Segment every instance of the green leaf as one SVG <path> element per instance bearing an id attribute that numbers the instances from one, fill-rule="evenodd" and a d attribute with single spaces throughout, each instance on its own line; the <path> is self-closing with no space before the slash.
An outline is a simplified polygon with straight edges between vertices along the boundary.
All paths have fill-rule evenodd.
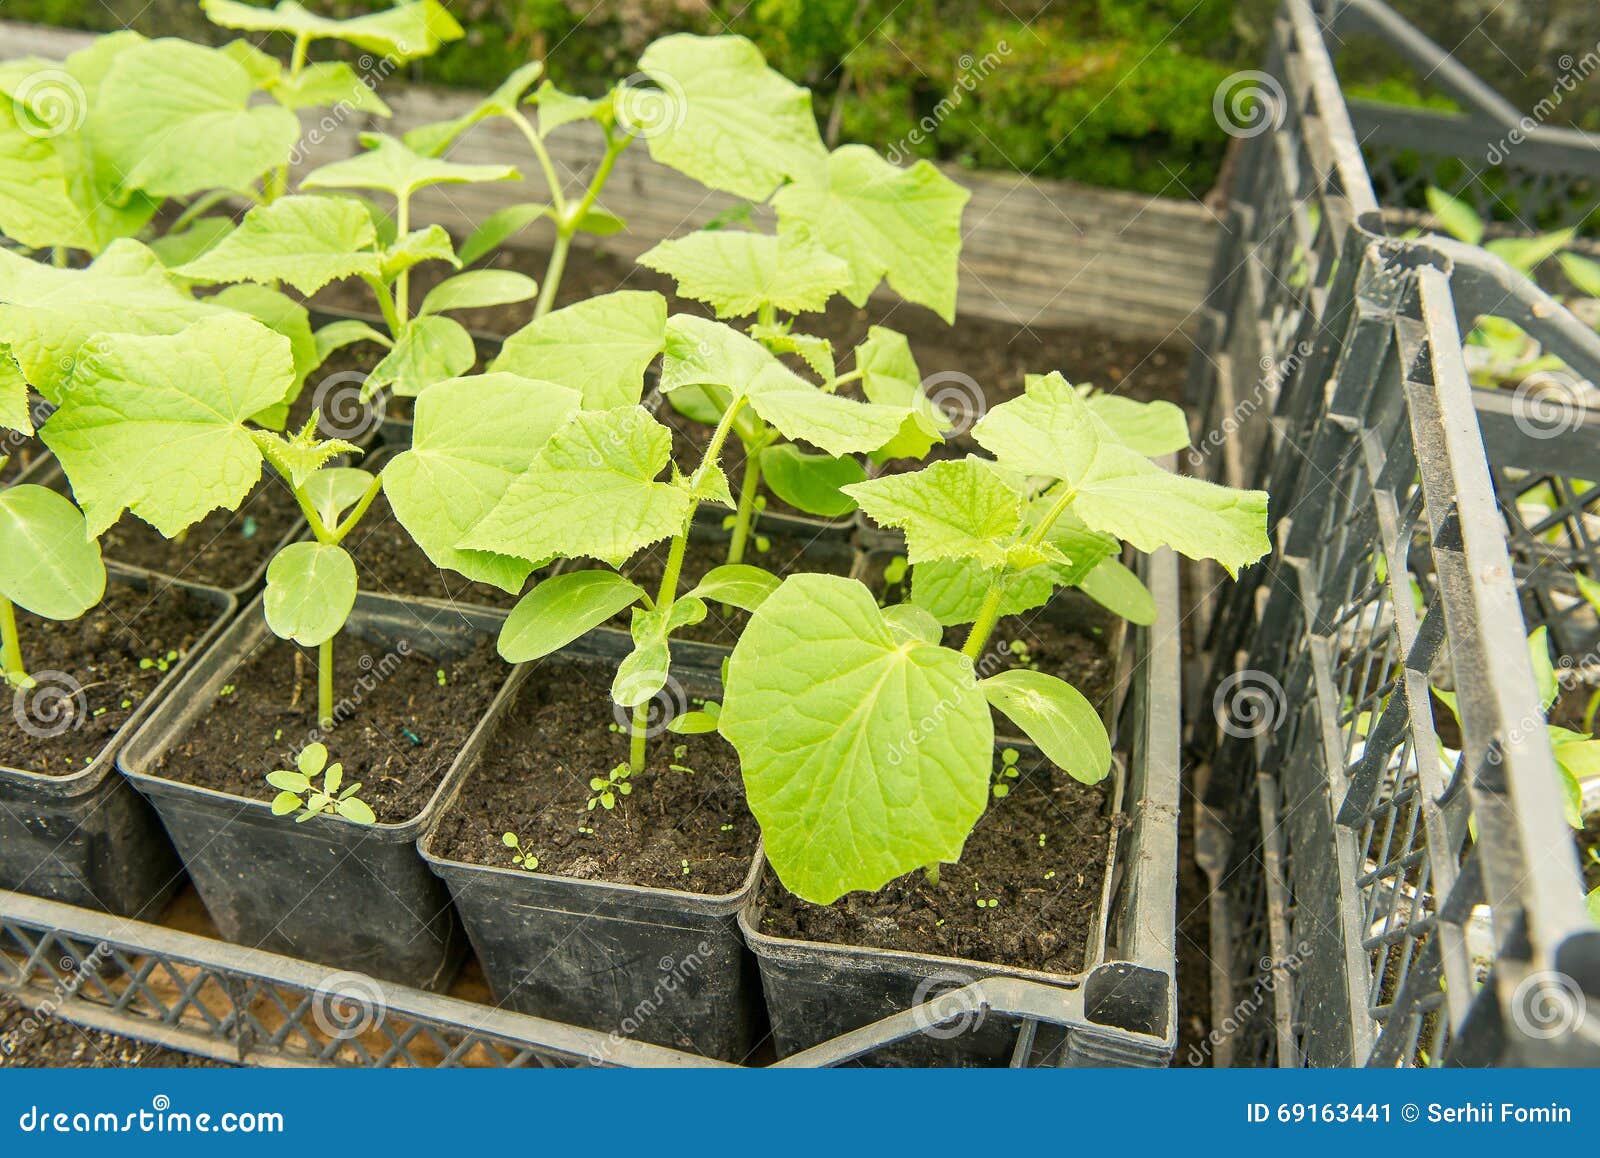
<path id="1" fill-rule="evenodd" d="M 160 197 L 183 197 L 213 189 L 245 190 L 270 169 L 287 163 L 300 135 L 299 121 L 291 111 L 275 104 L 251 104 L 255 81 L 247 70 L 227 54 L 175 39 L 161 39 L 135 44 L 118 54 L 106 75 L 101 98 L 90 115 L 89 128 L 108 162 L 123 174 L 122 187 Z"/>
<path id="2" fill-rule="evenodd" d="M 1110 769 L 1112 756 L 1109 738 L 1097 711 L 1079 691 L 1056 677 L 1026 669 L 1013 669 L 988 677 L 980 685 L 989 702 L 1012 721 L 1053 762 L 1078 781 L 1091 785 L 1105 778 Z"/>
<path id="3" fill-rule="evenodd" d="M 201 0 L 201 7 L 210 21 L 223 27 L 254 32 L 277 32 L 314 39 L 338 39 L 402 63 L 430 55 L 445 43 L 462 38 L 463 30 L 443 5 L 434 0 L 417 0 L 346 20 L 333 20 L 310 12 L 295 0 L 283 0 L 274 8 L 258 7 L 233 0 Z"/>
<path id="4" fill-rule="evenodd" d="M 519 203 L 498 209 L 487 216 L 461 246 L 459 257 L 462 265 L 469 265 L 496 249 L 535 221 L 546 215 L 550 207 L 548 203 Z"/>
<path id="5" fill-rule="evenodd" d="M 369 471 L 351 467 L 328 467 L 315 471 L 304 484 L 304 494 L 326 529 L 333 529 L 345 514 L 367 494 L 375 478 Z"/>
<path id="6" fill-rule="evenodd" d="M 297 768 L 308 777 L 320 775 L 328 763 L 328 751 L 325 745 L 319 741 L 315 741 L 303 747 L 296 758 Z"/>
<path id="7" fill-rule="evenodd" d="M 363 801 L 353 798 L 339 800 L 336 806 L 336 811 L 339 816 L 356 824 L 369 825 L 376 823 L 376 816 L 372 809 Z"/>
<path id="8" fill-rule="evenodd" d="M 385 134 L 363 133 L 360 139 L 368 151 L 352 158 L 327 164 L 307 175 L 301 182 L 302 188 L 352 188 L 380 190 L 399 198 L 407 198 L 418 189 L 439 184 L 477 183 L 519 179 L 519 173 L 511 166 L 462 164 L 419 154 L 400 141 Z"/>
<path id="9" fill-rule="evenodd" d="M 26 380 L 11 353 L 4 345 L 0 345 L 0 430 L 11 430 L 29 436 L 35 431 Z"/>
<path id="10" fill-rule="evenodd" d="M 341 546 L 312 542 L 298 542 L 281 549 L 268 566 L 263 604 L 267 624 L 277 636 L 313 648 L 337 635 L 348 618 L 357 596 L 358 579 L 354 561 Z"/>
<path id="11" fill-rule="evenodd" d="M 107 577 L 98 543 L 89 536 L 83 516 L 70 500 L 45 487 L 25 483 L 0 490 L 0 596 L 46 619 L 73 620 L 101 601 Z"/>
<path id="12" fill-rule="evenodd" d="M 616 566 L 647 545 L 684 531 L 690 496 L 683 487 L 654 480 L 669 464 L 671 433 L 639 406 L 599 411 L 583 411 L 569 419 L 540 450 L 527 472 L 515 480 L 490 514 L 463 540 L 461 547 L 507 553 L 531 560 L 593 556 Z"/>
<path id="13" fill-rule="evenodd" d="M 940 643 L 943 635 L 941 625 L 928 611 L 913 604 L 897 604 L 885 608 L 883 612 L 884 620 L 896 638 L 906 642 Z"/>
<path id="14" fill-rule="evenodd" d="M 1191 558 L 1213 558 L 1231 572 L 1262 557 L 1271 548 L 1267 535 L 1267 497 L 1265 492 L 1236 490 L 1169 473 L 1131 449 L 1102 438 L 1083 398 L 1057 374 L 1030 382 L 1024 395 L 993 408 L 974 427 L 972 436 L 1008 470 L 1062 480 L 1073 490 L 1072 512 L 1091 529 L 1114 535 L 1147 552 L 1165 544 Z"/>
<path id="15" fill-rule="evenodd" d="M 714 601 L 754 612 L 777 588 L 780 581 L 773 574 L 762 568 L 746 564 L 725 564 L 708 571 L 685 598 L 696 598 L 703 601 Z"/>
<path id="16" fill-rule="evenodd" d="M 620 128 L 646 138 L 652 158 L 710 187 L 754 201 L 764 201 L 786 179 L 797 178 L 823 164 L 825 153 L 811 108 L 810 93 L 767 67 L 759 49 L 745 37 L 678 34 L 656 39 L 639 58 L 640 69 L 660 87 L 656 90 L 622 86 L 615 93 L 615 113 Z"/>
<path id="17" fill-rule="evenodd" d="M 330 282 L 353 276 L 376 277 L 380 271 L 378 256 L 371 251 L 377 240 L 371 219 L 360 204 L 344 198 L 321 196 L 291 196 L 251 209 L 236 230 L 192 262 L 178 268 L 176 273 L 191 280 L 209 283 L 246 281 L 269 284 L 286 282 L 308 297 Z"/>
<path id="18" fill-rule="evenodd" d="M 498 649 L 502 658 L 511 663 L 529 662 L 557 651 L 638 601 L 644 594 L 642 589 L 611 570 L 587 570 L 556 575 L 537 584 L 512 610 L 499 634 Z"/>
<path id="19" fill-rule="evenodd" d="M 970 194 L 923 159 L 907 169 L 898 168 L 864 145 L 846 145 L 832 152 L 824 169 L 796 175 L 797 181 L 779 191 L 773 200 L 782 227 L 806 229 L 825 249 L 845 259 L 851 273 L 845 296 L 858 307 L 864 305 L 879 281 L 886 277 L 891 288 L 907 300 L 929 307 L 950 323 L 955 315 L 962 212 Z"/>
<path id="20" fill-rule="evenodd" d="M 1547 713 L 1560 695 L 1560 686 L 1551 657 L 1547 626 L 1542 625 L 1530 633 L 1527 642 L 1541 702 L 1541 709 Z"/>
<path id="21" fill-rule="evenodd" d="M 441 226 L 433 224 L 393 241 L 386 247 L 381 257 L 380 268 L 381 277 L 385 282 L 392 281 L 400 273 L 425 261 L 442 260 L 459 269 L 462 263 L 455 255 L 451 238 Z"/>
<path id="22" fill-rule="evenodd" d="M 359 454 L 361 448 L 339 440 L 322 440 L 317 437 L 314 423 L 309 420 L 291 439 L 273 431 L 255 430 L 250 432 L 259 450 L 278 473 L 286 478 L 294 489 L 305 488 L 316 473 L 341 454 Z"/>
<path id="23" fill-rule="evenodd" d="M 456 544 L 496 506 L 514 479 L 524 472 L 556 429 L 578 410 L 582 398 L 572 389 L 503 373 L 436 382 L 416 400 L 412 446 L 384 467 L 384 488 L 396 517 L 433 563 L 514 594 L 521 589 L 533 567 L 530 561 L 502 553 L 462 550 Z"/>
<path id="24" fill-rule="evenodd" d="M 585 212 L 576 222 L 574 226 L 576 230 L 596 236 L 611 236 L 626 229 L 626 222 L 618 216 L 598 207 L 594 207 Z"/>
<path id="25" fill-rule="evenodd" d="M 294 366 L 294 379 L 286 396 L 276 407 L 253 417 L 257 423 L 279 429 L 286 423 L 288 405 L 296 398 L 305 379 L 324 360 L 310 325 L 310 315 L 304 306 L 278 291 L 254 284 L 243 284 L 229 287 L 213 296 L 214 303 L 249 315 L 289 340 Z"/>
<path id="26" fill-rule="evenodd" d="M 955 861 L 988 800 L 993 728 L 987 702 L 974 681 L 970 662 L 955 651 L 894 634 L 866 587 L 852 580 L 808 573 L 789 577 L 752 617 L 729 661 L 719 729 L 739 753 L 749 804 L 761 827 L 766 855 L 785 887 L 807 901 L 826 905 L 852 890 L 876 890 L 898 875 L 927 864 Z"/>
<path id="27" fill-rule="evenodd" d="M 770 351 L 778 355 L 795 354 L 802 358 L 811 369 L 827 382 L 835 378 L 836 368 L 832 345 L 828 339 L 813 335 L 789 331 L 780 323 L 765 324 L 757 323 L 748 328 L 750 335 Z"/>
<path id="28" fill-rule="evenodd" d="M 1574 571 L 1573 575 L 1580 594 L 1593 610 L 1600 614 L 1600 582 L 1590 578 L 1583 573 Z"/>
<path id="29" fill-rule="evenodd" d="M 363 396 L 368 397 L 383 387 L 390 387 L 396 396 L 417 396 L 432 384 L 461 375 L 470 370 L 476 360 L 476 348 L 470 335 L 460 324 L 451 319 L 436 315 L 416 317 L 404 327 L 393 347 L 368 377 L 363 387 Z"/>
<path id="30" fill-rule="evenodd" d="M 1600 299 L 1600 263 L 1574 253 L 1562 253 L 1558 259 L 1559 263 L 1567 278 L 1579 292 L 1591 298 Z"/>
<path id="31" fill-rule="evenodd" d="M 300 772 L 287 770 L 277 770 L 269 773 L 266 777 L 268 784 L 287 793 L 304 793 L 310 791 L 311 783 L 309 777 Z"/>
<path id="32" fill-rule="evenodd" d="M 294 110 L 307 108 L 330 107 L 357 113 L 389 117 L 392 111 L 365 79 L 344 62 L 325 62 L 307 64 L 296 77 L 284 71 L 265 84 L 272 96 L 284 107 Z"/>
<path id="33" fill-rule="evenodd" d="M 519 67 L 487 97 L 466 113 L 448 121 L 416 127 L 402 137 L 407 146 L 426 156 L 439 157 L 465 132 L 480 121 L 514 113 L 528 88 L 542 75 L 544 67 L 542 61 L 533 61 Z"/>
<path id="34" fill-rule="evenodd" d="M 607 409 L 637 404 L 642 396 L 644 373 L 666 342 L 667 306 L 661 294 L 648 291 L 619 291 L 591 298 L 554 311 L 513 333 L 489 368 L 532 378 L 558 382 L 582 391 L 586 408 Z"/>
<path id="35" fill-rule="evenodd" d="M 1425 193 L 1427 204 L 1442 230 L 1451 236 L 1470 245 L 1478 245 L 1483 238 L 1484 224 L 1476 211 L 1467 203 L 1451 196 L 1438 188 L 1428 187 Z"/>
<path id="36" fill-rule="evenodd" d="M 226 216 L 200 217 L 183 230 L 151 241 L 150 248 L 167 268 L 174 269 L 197 259 L 237 229 L 234 221 Z"/>
<path id="37" fill-rule="evenodd" d="M 388 337 L 375 329 L 367 323 L 356 320 L 341 320 L 327 324 L 315 332 L 317 360 L 319 364 L 335 351 L 358 342 L 368 341 L 387 346 L 391 343 Z"/>
<path id="38" fill-rule="evenodd" d="M 718 726 L 718 716 L 705 711 L 691 711 L 678 716 L 667 725 L 669 733 L 683 735 L 693 735 L 714 733 Z"/>
<path id="39" fill-rule="evenodd" d="M 1150 626 L 1155 622 L 1157 610 L 1153 597 L 1138 576 L 1117 560 L 1107 558 L 1077 584 L 1083 592 L 1102 606 L 1132 623 L 1142 626 Z"/>
<path id="40" fill-rule="evenodd" d="M 1498 239 L 1485 243 L 1483 248 L 1505 261 L 1515 269 L 1529 276 L 1544 262 L 1570 245 L 1576 233 L 1576 229 L 1566 229 L 1529 238 L 1510 238 Z"/>
<path id="41" fill-rule="evenodd" d="M 512 271 L 492 270 L 474 270 L 451 277 L 435 286 L 425 297 L 418 313 L 424 315 L 457 309 L 475 309 L 524 301 L 533 298 L 538 292 L 538 282 L 526 275 Z"/>
<path id="42" fill-rule="evenodd" d="M 278 793 L 271 803 L 271 810 L 274 816 L 286 816 L 302 807 L 302 798 L 293 792 L 285 790 Z"/>
<path id="43" fill-rule="evenodd" d="M 532 99 L 538 106 L 539 133 L 542 138 L 564 125 L 595 117 L 604 109 L 609 109 L 612 105 L 611 95 L 599 100 L 570 94 L 559 89 L 547 80 L 543 80 Z"/>
<path id="44" fill-rule="evenodd" d="M 848 282 L 849 272 L 844 262 L 813 243 L 742 231 L 699 231 L 678 239 L 661 242 L 637 258 L 638 263 L 675 279 L 679 296 L 711 304 L 720 318 L 752 315 L 768 305 L 788 314 L 820 310 Z"/>
<path id="45" fill-rule="evenodd" d="M 647 703 L 659 693 L 667 680 L 670 664 L 670 651 L 666 638 L 662 637 L 638 645 L 618 665 L 612 684 L 611 694 L 613 701 L 625 708 L 634 708 Z"/>
<path id="46" fill-rule="evenodd" d="M 856 509 L 856 501 L 842 491 L 842 487 L 867 480 L 866 471 L 856 458 L 806 453 L 792 444 L 781 443 L 765 449 L 761 454 L 762 477 L 773 494 L 802 511 L 825 518 L 839 518 Z"/>
<path id="47" fill-rule="evenodd" d="M 908 559 L 914 564 L 945 558 L 972 558 L 987 566 L 996 566 L 1006 559 L 1004 540 L 1018 533 L 1022 520 L 1022 496 L 986 464 L 970 459 L 938 462 L 915 474 L 886 476 L 847 486 L 844 491 L 858 501 L 866 515 L 882 526 L 901 529 L 906 533 Z"/>
<path id="48" fill-rule="evenodd" d="M 1097 422 L 1100 436 L 1116 441 L 1143 456 L 1152 457 L 1175 453 L 1188 447 L 1190 440 L 1187 417 L 1179 406 L 1164 401 L 1142 402 L 1114 394 L 1096 393 L 1086 399 L 1087 409 Z"/>
<path id="49" fill-rule="evenodd" d="M 951 419 L 925 394 L 920 373 L 905 336 L 896 331 L 877 325 L 870 327 L 867 339 L 855 348 L 856 367 L 863 372 L 863 390 L 869 401 L 906 408 L 910 412 L 899 434 L 891 441 L 875 451 L 873 457 L 880 462 L 895 458 L 920 458 L 952 428 Z"/>
<path id="50" fill-rule="evenodd" d="M 202 519 L 212 509 L 236 509 L 260 478 L 261 454 L 245 425 L 247 419 L 283 397 L 294 374 L 289 341 L 253 320 L 234 314 L 201 321 L 175 336 L 104 335 L 88 344 L 63 404 L 44 427 L 43 438 L 59 458 L 95 536 L 128 509 L 170 538 Z"/>

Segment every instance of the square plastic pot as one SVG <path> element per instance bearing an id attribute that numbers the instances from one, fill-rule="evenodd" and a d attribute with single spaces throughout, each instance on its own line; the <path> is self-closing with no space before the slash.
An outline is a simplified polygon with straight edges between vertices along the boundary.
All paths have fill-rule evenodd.
<path id="1" fill-rule="evenodd" d="M 762 1036 L 760 981 L 738 928 L 738 915 L 754 892 L 760 865 L 759 852 L 738 889 L 723 896 L 571 878 L 544 873 L 467 863 L 438 855 L 431 830 L 420 845 L 424 858 L 448 885 L 499 1007 L 612 1034 L 615 1041 L 638 1040 L 725 1060 L 743 1060 Z M 523 681 L 540 678 L 540 665 L 523 665 L 452 773 L 446 805 L 468 786 L 479 761 L 494 760 L 493 728 L 512 704 Z M 722 650 L 706 645 L 674 644 L 674 676 L 691 695 L 714 692 Z M 628 635 L 601 627 L 559 652 L 560 658 L 615 666 L 633 646 Z"/>
<path id="2" fill-rule="evenodd" d="M 465 952 L 465 941 L 446 890 L 418 856 L 415 841 L 439 810 L 449 771 L 420 813 L 403 822 L 362 826 L 324 816 L 302 823 L 273 815 L 267 803 L 164 778 L 152 772 L 163 755 L 203 722 L 224 684 L 255 649 L 271 639 L 258 599 L 250 604 L 125 747 L 118 766 L 158 812 L 219 931 L 231 941 L 422 988 L 437 989 L 449 984 Z M 415 606 L 380 596 L 361 595 L 345 631 L 379 647 L 425 637 L 429 652 L 466 653 L 481 637 L 497 633 L 502 618 L 494 613 Z"/>
<path id="3" fill-rule="evenodd" d="M 184 583 L 113 564 L 108 569 L 110 582 L 146 590 L 168 586 L 185 591 L 216 609 L 211 624 L 89 766 L 69 776 L 53 776 L 0 765 L 0 887 L 126 917 L 153 917 L 183 882 L 180 862 L 150 805 L 114 770 L 118 752 L 233 615 L 238 606 L 231 594 L 215 588 Z"/>

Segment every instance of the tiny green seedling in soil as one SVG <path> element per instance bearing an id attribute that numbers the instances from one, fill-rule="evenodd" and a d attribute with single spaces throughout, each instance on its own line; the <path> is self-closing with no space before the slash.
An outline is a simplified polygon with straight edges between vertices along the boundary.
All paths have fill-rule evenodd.
<path id="1" fill-rule="evenodd" d="M 271 805 L 273 815 L 283 816 L 298 812 L 296 822 L 303 822 L 319 815 L 335 816 L 363 825 L 370 825 L 376 822 L 374 811 L 357 796 L 362 786 L 358 783 L 343 785 L 343 765 L 337 762 L 329 764 L 327 747 L 318 742 L 307 745 L 296 758 L 296 770 L 275 770 L 266 776 L 267 784 L 280 790 Z"/>
<path id="2" fill-rule="evenodd" d="M 994 799 L 1002 799 L 1010 794 L 1012 786 L 1010 782 L 1019 778 L 1018 768 L 1019 754 L 1015 748 L 1006 747 L 1001 753 L 1001 767 L 996 770 L 992 793 Z M 1041 846 L 1044 839 L 1041 835 Z"/>
<path id="3" fill-rule="evenodd" d="M 586 808 L 592 812 L 597 806 L 608 812 L 615 809 L 620 799 L 631 795 L 633 787 L 630 781 L 632 771 L 628 763 L 619 763 L 608 772 L 606 777 L 591 777 L 589 785 L 592 794 L 586 802 Z"/>
<path id="4" fill-rule="evenodd" d="M 501 839 L 504 846 L 513 851 L 511 859 L 514 864 L 527 871 L 535 871 L 539 865 L 538 857 L 524 850 L 517 834 L 509 831 L 503 834 Z"/>

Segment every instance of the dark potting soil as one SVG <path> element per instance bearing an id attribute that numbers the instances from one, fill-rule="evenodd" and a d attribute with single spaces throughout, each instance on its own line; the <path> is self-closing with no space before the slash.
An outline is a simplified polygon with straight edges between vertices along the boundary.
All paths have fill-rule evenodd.
<path id="1" fill-rule="evenodd" d="M 8 994 L 0 993 L 0 1067 L 67 1068 L 231 1068 L 226 1063 L 146 1043 L 132 1038 L 83 1027 L 49 1015 Z"/>
<path id="2" fill-rule="evenodd" d="M 35 727 L 26 730 L 9 712 L 0 719 L 0 765 L 61 777 L 77 772 L 93 762 L 119 730 L 166 678 L 166 672 L 193 647 L 220 614 L 220 609 L 181 588 L 161 586 L 149 592 L 113 580 L 108 583 L 104 600 L 76 621 L 50 621 L 17 609 L 18 623 L 25 664 L 39 685 L 31 691 L 4 693 Z"/>
<path id="3" fill-rule="evenodd" d="M 775 936 L 946 956 L 1061 974 L 1075 974 L 1084 968 L 1086 947 L 1099 917 L 1110 836 L 1117 823 L 1108 817 L 1105 785 L 1084 786 L 1040 760 L 1024 755 L 1020 777 L 1005 798 L 992 801 L 965 844 L 959 863 L 942 865 L 939 886 L 931 885 L 922 869 L 906 874 L 875 893 L 852 893 L 827 906 L 813 905 L 788 894 L 769 869 L 760 887 L 760 931 Z"/>
<path id="4" fill-rule="evenodd" d="M 491 585 L 468 580 L 454 571 L 442 570 L 432 563 L 395 517 L 386 497 L 381 494 L 343 545 L 356 561 L 362 589 L 388 595 L 423 597 L 464 604 L 502 608 L 512 607 L 519 598 Z"/>
<path id="5" fill-rule="evenodd" d="M 316 653 L 270 637 L 242 660 L 206 714 L 158 760 L 153 772 L 169 779 L 265 802 L 276 794 L 264 779 L 273 770 L 294 767 L 294 752 L 319 737 L 329 749 L 329 760 L 343 763 L 345 784 L 362 783 L 361 797 L 384 823 L 402 823 L 419 814 L 508 674 L 487 637 L 463 658 L 439 659 L 428 654 L 426 639 L 407 641 L 406 652 L 345 635 L 336 640 L 334 682 L 336 727 L 322 736 L 316 722 L 317 680 Z"/>
<path id="6" fill-rule="evenodd" d="M 748 872 L 760 832 L 745 803 L 736 755 L 717 735 L 677 736 L 664 732 L 650 741 L 646 771 L 631 778 L 631 794 L 618 800 L 615 811 L 587 808 L 593 776 L 602 778 L 628 755 L 628 737 L 608 727 L 624 717 L 609 698 L 610 666 L 556 660 L 534 670 L 455 801 L 441 819 L 432 845 L 438 856 L 471 863 L 510 868 L 512 852 L 501 843 L 504 832 L 516 832 L 522 848 L 537 856 L 539 873 L 716 895 L 738 890 Z"/>

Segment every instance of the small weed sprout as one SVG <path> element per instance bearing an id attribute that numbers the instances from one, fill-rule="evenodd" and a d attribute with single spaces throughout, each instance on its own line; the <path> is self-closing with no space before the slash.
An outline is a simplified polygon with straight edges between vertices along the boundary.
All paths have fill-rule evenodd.
<path id="1" fill-rule="evenodd" d="M 303 822 L 319 815 L 334 815 L 361 825 L 371 825 L 377 821 L 373 810 L 357 796 L 362 786 L 359 782 L 343 786 L 343 763 L 328 763 L 328 750 L 321 742 L 308 744 L 296 757 L 296 770 L 276 770 L 266 776 L 268 784 L 280 790 L 271 805 L 273 815 L 284 816 L 299 811 L 295 822 Z"/>
<path id="2" fill-rule="evenodd" d="M 507 831 L 502 835 L 501 842 L 507 848 L 513 850 L 512 862 L 526 871 L 534 871 L 540 866 L 538 857 L 523 849 L 518 836 L 513 832 Z"/>

